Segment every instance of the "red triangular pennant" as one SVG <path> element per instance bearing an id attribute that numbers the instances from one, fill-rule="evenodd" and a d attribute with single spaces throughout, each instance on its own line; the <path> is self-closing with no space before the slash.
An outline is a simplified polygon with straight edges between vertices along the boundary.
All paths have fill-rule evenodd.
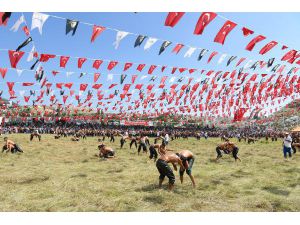
<path id="1" fill-rule="evenodd" d="M 100 26 L 98 26 L 94 25 L 93 28 L 91 39 L 91 42 L 94 42 L 97 37 L 107 28 Z"/>

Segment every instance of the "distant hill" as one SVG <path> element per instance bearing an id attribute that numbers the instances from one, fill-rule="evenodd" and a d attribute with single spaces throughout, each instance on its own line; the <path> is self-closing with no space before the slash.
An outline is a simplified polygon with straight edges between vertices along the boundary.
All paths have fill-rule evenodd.
<path id="1" fill-rule="evenodd" d="M 10 103 L 10 100 L 4 98 L 0 98 L 0 106 L 7 105 L 11 104 Z M 17 105 L 17 104 L 12 101 L 12 105 Z"/>
<path id="2" fill-rule="evenodd" d="M 300 125 L 300 109 L 299 111 L 300 105 L 300 99 L 298 99 L 288 104 L 280 110 L 272 115 L 272 117 L 276 118 L 274 120 L 274 125 L 277 127 L 281 128 L 285 128 L 289 129 L 294 127 L 298 125 Z"/>

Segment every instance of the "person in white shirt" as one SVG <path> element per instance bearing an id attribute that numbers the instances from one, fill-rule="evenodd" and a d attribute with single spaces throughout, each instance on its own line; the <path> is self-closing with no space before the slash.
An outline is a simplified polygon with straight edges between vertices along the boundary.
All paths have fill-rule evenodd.
<path id="1" fill-rule="evenodd" d="M 163 140 L 166 146 L 167 144 L 168 146 L 169 140 L 169 136 L 166 132 L 164 139 Z"/>
<path id="2" fill-rule="evenodd" d="M 288 157 L 292 157 L 291 151 L 292 147 L 291 149 L 292 145 L 291 147 L 292 141 L 292 139 L 288 132 L 286 132 L 285 135 L 283 142 L 283 152 L 285 160 L 287 158 L 287 154 L 290 156 Z"/>

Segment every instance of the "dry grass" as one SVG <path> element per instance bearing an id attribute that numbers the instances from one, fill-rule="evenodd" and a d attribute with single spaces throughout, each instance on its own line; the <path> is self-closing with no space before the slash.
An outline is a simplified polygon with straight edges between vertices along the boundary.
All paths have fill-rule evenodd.
<path id="1" fill-rule="evenodd" d="M 145 155 L 138 156 L 136 151 L 130 150 L 127 142 L 124 149 L 119 149 L 119 139 L 112 145 L 118 154 L 116 159 L 104 161 L 95 157 L 97 142 L 97 138 L 90 138 L 76 143 L 67 138 L 56 140 L 51 135 L 43 135 L 41 144 L 35 138 L 33 142 L 29 142 L 29 135 L 9 135 L 11 139 L 16 141 L 25 151 L 23 155 L 0 154 L 0 211 L 300 211 L 300 180 L 299 153 L 290 161 L 283 160 L 280 142 L 266 144 L 264 140 L 250 145 L 243 143 L 239 144 L 242 163 L 235 163 L 231 156 L 226 155 L 217 163 L 213 161 L 216 155 L 214 149 L 220 139 L 213 139 L 197 141 L 196 139 L 182 140 L 177 140 L 170 143 L 170 147 L 176 149 L 191 149 L 196 156 L 193 172 L 197 185 L 196 189 L 192 190 L 189 178 L 185 177 L 184 184 L 180 184 L 178 174 L 176 172 L 176 186 L 174 192 L 166 191 L 167 179 L 162 190 L 157 189 L 158 173 L 154 163 Z"/>

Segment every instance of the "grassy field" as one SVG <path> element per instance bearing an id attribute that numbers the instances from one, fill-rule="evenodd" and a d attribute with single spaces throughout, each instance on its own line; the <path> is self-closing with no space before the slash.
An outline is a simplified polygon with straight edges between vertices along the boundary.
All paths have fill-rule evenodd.
<path id="1" fill-rule="evenodd" d="M 145 154 L 138 156 L 136 150 L 130 150 L 128 141 L 123 149 L 119 149 L 119 138 L 112 146 L 117 152 L 117 158 L 105 161 L 94 156 L 97 152 L 97 138 L 88 138 L 77 143 L 71 142 L 69 137 L 55 140 L 53 136 L 43 134 L 41 144 L 35 138 L 33 142 L 29 142 L 29 135 L 8 135 L 13 140 L 23 148 L 24 154 L 0 154 L 0 211 L 300 211 L 300 153 L 295 154 L 291 161 L 283 161 L 281 141 L 265 143 L 264 139 L 254 144 L 238 143 L 240 150 L 239 156 L 243 161 L 235 163 L 231 156 L 225 155 L 217 164 L 214 160 L 216 156 L 215 148 L 220 139 L 197 140 L 193 137 L 188 140 L 176 140 L 170 143 L 170 147 L 174 149 L 188 149 L 194 152 L 196 156 L 193 171 L 197 185 L 196 189 L 192 189 L 190 179 L 185 175 L 183 185 L 179 181 L 179 176 L 176 171 L 175 191 L 171 192 L 167 191 L 167 179 L 165 180 L 163 189 L 158 189 L 158 172 L 154 163 Z"/>

